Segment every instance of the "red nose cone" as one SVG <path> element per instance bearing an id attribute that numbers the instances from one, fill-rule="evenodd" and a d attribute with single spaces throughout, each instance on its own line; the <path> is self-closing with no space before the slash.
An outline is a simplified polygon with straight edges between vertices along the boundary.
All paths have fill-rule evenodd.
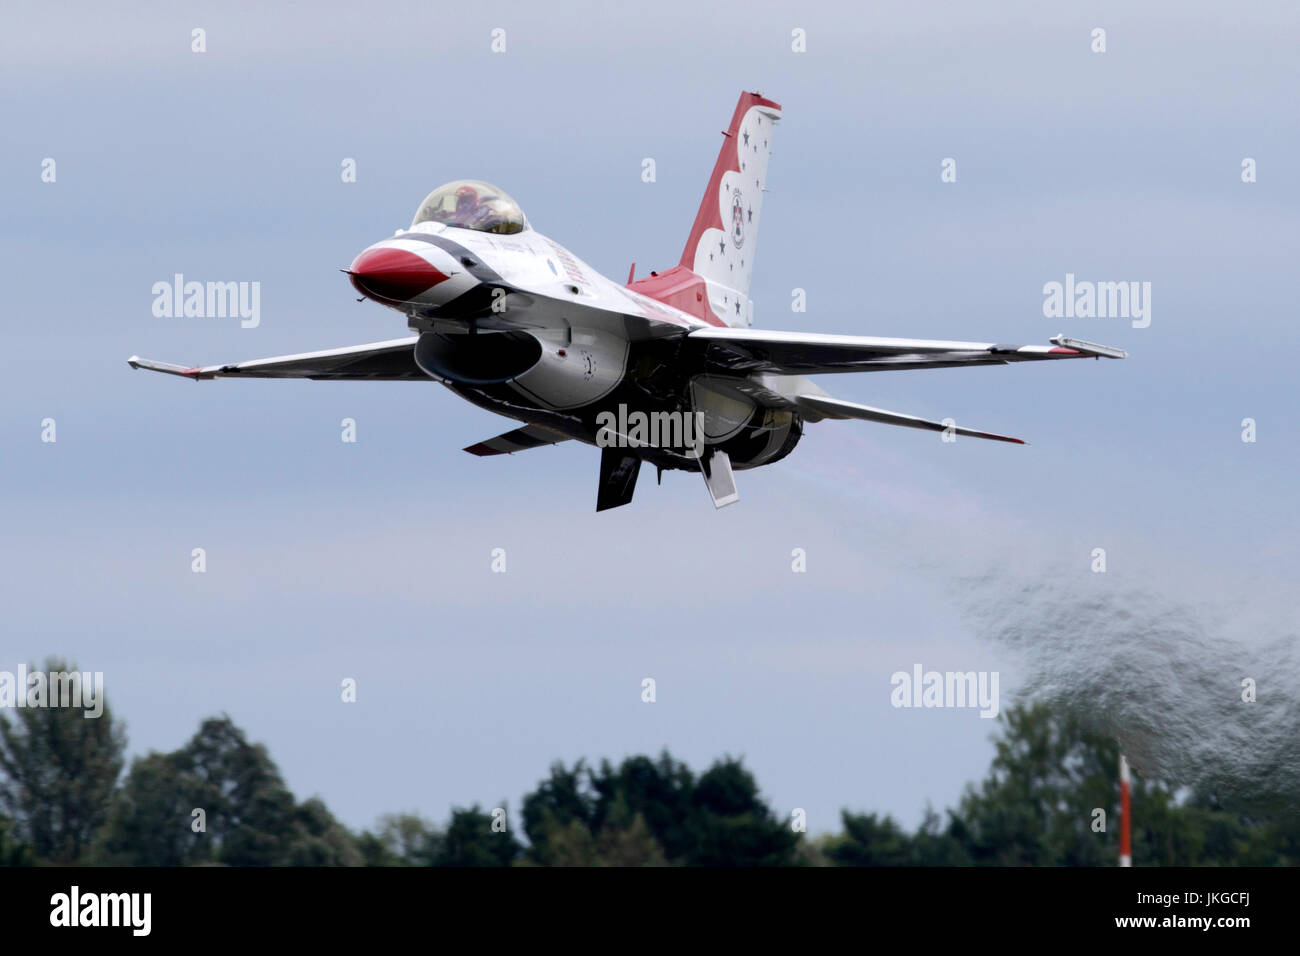
<path id="1" fill-rule="evenodd" d="M 417 254 L 400 249 L 386 248 L 369 250 L 357 257 L 348 270 L 355 288 L 365 296 L 387 302 L 405 302 L 449 278 Z"/>

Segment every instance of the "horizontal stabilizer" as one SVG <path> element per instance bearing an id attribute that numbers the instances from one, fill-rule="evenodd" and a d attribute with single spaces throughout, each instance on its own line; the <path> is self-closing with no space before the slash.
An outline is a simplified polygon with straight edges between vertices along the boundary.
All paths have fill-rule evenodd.
<path id="1" fill-rule="evenodd" d="M 494 438 L 467 447 L 462 450 L 478 456 L 489 456 L 513 453 L 538 447 L 555 444 L 568 440 L 567 436 L 536 425 L 529 425 L 503 434 Z"/>
<path id="2" fill-rule="evenodd" d="M 994 440 L 1024 445 L 1023 440 L 943 423 L 823 396 L 800 394 L 794 399 L 800 410 L 809 421 L 825 419 L 854 419 L 941 432 L 949 430 L 958 435 Z"/>

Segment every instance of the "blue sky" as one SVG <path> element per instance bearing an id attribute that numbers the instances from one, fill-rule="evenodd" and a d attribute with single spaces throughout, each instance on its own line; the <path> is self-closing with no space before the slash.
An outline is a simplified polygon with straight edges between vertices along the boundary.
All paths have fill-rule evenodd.
<path id="1" fill-rule="evenodd" d="M 806 808 L 811 830 L 835 829 L 840 806 L 889 811 L 913 825 L 927 800 L 944 807 L 987 768 L 991 724 L 970 712 L 891 709 L 889 674 L 912 666 L 1001 671 L 1004 697 L 1063 689 L 1092 702 L 1120 732 L 1136 721 L 1161 768 L 1191 774 L 1216 756 L 1266 759 L 1269 735 L 1245 743 L 1224 704 L 1242 673 L 1259 672 L 1268 726 L 1288 726 L 1299 680 L 1289 588 L 1297 571 L 1294 267 L 1299 245 L 1295 98 L 1300 11 L 1288 4 L 939 4 L 865 11 L 858 5 L 659 4 L 652 13 L 605 5 L 383 4 L 247 5 L 7 5 L 0 17 L 2 244 L 8 303 L 0 361 L 4 393 L 0 669 L 59 652 L 102 672 L 135 753 L 180 746 L 205 715 L 224 711 L 268 747 L 299 795 L 318 794 L 353 827 L 400 809 L 444 819 L 451 804 L 517 802 L 554 761 L 669 750 L 699 768 L 723 754 L 743 755 L 777 808 Z M 781 103 L 753 287 L 758 327 L 1042 344 L 1057 331 L 1129 349 L 1131 360 L 829 377 L 821 383 L 839 397 L 1026 438 L 1023 448 L 849 422 L 812 425 L 791 459 L 739 477 L 741 504 L 715 513 L 695 475 L 643 481 L 633 507 L 593 514 L 597 450 L 567 446 L 484 460 L 459 450 L 512 427 L 431 383 L 185 382 L 129 370 L 129 354 L 180 362 L 227 362 L 405 335 L 396 313 L 357 301 L 339 268 L 400 225 L 432 187 L 462 176 L 493 181 L 520 202 L 533 225 L 611 277 L 676 264 L 739 90 L 756 88 Z M 174 275 L 262 283 L 262 323 L 153 317 L 151 287 Z M 1153 322 L 1043 318 L 1041 286 L 1065 277 L 1152 282 Z M 1193 622 L 1158 645 L 1107 615 L 1121 605 L 1139 617 L 1181 608 Z M 342 678 L 358 679 L 359 703 L 339 703 Z M 1090 573 L 1092 548 L 1108 549 L 1107 575 Z M 189 572 L 193 547 L 207 549 L 208 573 Z M 957 159 L 957 183 L 939 183 L 942 158 Z M 339 441 L 341 418 L 357 420 L 358 443 Z M 808 573 L 790 573 L 792 548 L 808 551 Z M 1257 159 L 1258 183 L 1240 182 L 1242 158 Z M 507 53 L 489 52 L 492 28 L 506 29 Z M 1258 442 L 1240 441 L 1242 418 L 1258 420 Z M 507 574 L 488 570 L 495 547 L 507 549 Z M 190 52 L 192 28 L 207 30 L 207 53 Z M 1107 53 L 1088 49 L 1096 26 L 1107 29 Z M 807 53 L 790 52 L 793 28 L 807 30 Z M 40 182 L 43 158 L 57 160 L 57 183 Z M 642 158 L 656 159 L 657 183 L 640 181 Z M 808 312 L 789 310 L 794 287 L 807 290 Z M 645 676 L 659 685 L 655 705 L 639 700 Z M 358 182 L 339 181 L 345 157 L 357 160 Z M 39 441 L 44 418 L 57 420 L 57 443 Z"/>

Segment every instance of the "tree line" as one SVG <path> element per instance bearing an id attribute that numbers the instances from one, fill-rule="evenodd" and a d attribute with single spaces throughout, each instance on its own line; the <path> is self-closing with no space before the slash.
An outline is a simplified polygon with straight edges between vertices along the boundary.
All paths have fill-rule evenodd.
<path id="1" fill-rule="evenodd" d="M 742 760 L 724 756 L 699 774 L 669 754 L 554 765 L 513 815 L 474 806 L 452 808 L 444 825 L 414 814 L 385 814 L 372 828 L 354 832 L 339 822 L 319 798 L 296 800 L 268 752 L 224 715 L 204 720 L 189 741 L 175 751 L 138 756 L 125 768 L 126 735 L 108 704 L 96 720 L 73 708 L 25 708 L 0 717 L 0 865 L 467 866 L 756 866 L 823 865 L 855 866 L 1114 865 L 1118 855 L 1118 744 L 1079 715 L 1040 702 L 1006 708 L 999 719 L 995 754 L 985 779 L 969 785 L 956 806 L 941 813 L 927 807 L 919 827 L 911 831 L 887 815 L 843 809 L 837 833 L 802 833 L 797 814 L 770 806 Z M 1292 795 L 1190 788 L 1133 775 L 1133 865 L 1292 865 L 1300 862 L 1300 824 Z M 76 669 L 51 659 L 46 672 Z"/>

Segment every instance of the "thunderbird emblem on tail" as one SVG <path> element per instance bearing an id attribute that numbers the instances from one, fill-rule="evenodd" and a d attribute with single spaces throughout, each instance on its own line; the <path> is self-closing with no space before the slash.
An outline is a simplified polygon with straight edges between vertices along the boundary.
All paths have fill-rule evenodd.
<path id="1" fill-rule="evenodd" d="M 188 367 L 131 357 L 130 366 L 192 378 L 282 378 L 437 381 L 470 402 L 523 423 L 522 427 L 464 449 L 476 455 L 506 454 L 572 440 L 601 448 L 597 511 L 630 503 L 641 464 L 701 473 L 716 507 L 738 500 L 733 472 L 778 461 L 795 449 L 805 424 L 826 419 L 855 419 L 1016 443 L 1020 440 L 835 399 L 805 377 L 813 374 L 934 368 L 1093 357 L 1124 358 L 1124 351 L 1057 336 L 1050 345 L 1018 345 L 754 330 L 749 292 L 773 127 L 781 115 L 780 105 L 753 92 L 740 97 L 679 264 L 622 285 L 600 275 L 563 247 L 534 231 L 518 205 L 504 192 L 484 182 L 462 179 L 433 190 L 418 208 L 409 228 L 362 251 L 346 271 L 361 295 L 401 313 L 414 335 L 376 343 L 221 365 Z"/>

